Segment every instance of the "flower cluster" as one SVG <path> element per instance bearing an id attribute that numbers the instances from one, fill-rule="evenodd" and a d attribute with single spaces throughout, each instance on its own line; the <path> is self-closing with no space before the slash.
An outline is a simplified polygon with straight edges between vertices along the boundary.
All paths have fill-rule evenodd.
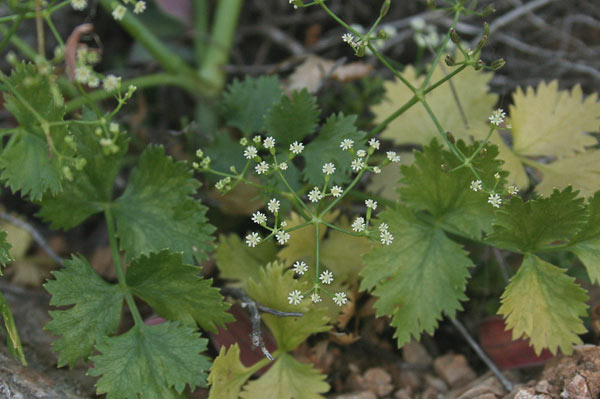
<path id="1" fill-rule="evenodd" d="M 503 109 L 500 108 L 496 110 L 488 118 L 491 124 L 496 126 L 500 126 L 504 121 L 506 117 L 506 114 Z"/>
<path id="2" fill-rule="evenodd" d="M 306 293 L 296 290 L 291 291 L 288 296 L 288 300 L 289 304 L 298 305 L 306 296 L 310 295 L 310 298 L 313 303 L 318 303 L 323 300 L 318 292 L 322 291 L 331 297 L 334 302 L 339 306 L 345 305 L 348 301 L 346 293 L 342 292 L 338 292 L 334 294 L 331 294 L 320 285 L 331 285 L 334 280 L 333 273 L 328 270 L 324 270 L 318 277 L 318 281 L 315 275 L 315 286 Z M 302 277 L 308 270 L 308 265 L 303 261 L 296 261 L 292 266 L 295 273 Z"/>
<path id="3" fill-rule="evenodd" d="M 133 4 L 133 11 L 135 14 L 139 14 L 143 13 L 146 9 L 146 2 L 142 0 L 122 0 L 125 5 L 129 4 L 129 3 Z M 118 21 L 122 20 L 127 12 L 127 8 L 122 4 L 117 4 L 113 9 L 112 14 L 113 18 Z"/>

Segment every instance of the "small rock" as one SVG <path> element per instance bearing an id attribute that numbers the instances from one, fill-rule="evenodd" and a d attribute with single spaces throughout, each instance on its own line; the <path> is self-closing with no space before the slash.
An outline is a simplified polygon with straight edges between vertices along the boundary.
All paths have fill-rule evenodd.
<path id="1" fill-rule="evenodd" d="M 408 388 L 411 392 L 416 390 L 421 387 L 421 380 L 419 374 L 411 370 L 401 370 L 397 375 L 397 380 L 396 382 L 398 386 L 404 388 Z"/>
<path id="2" fill-rule="evenodd" d="M 396 399 L 412 399 L 412 398 L 408 389 L 403 388 L 395 392 L 394 397 Z"/>
<path id="3" fill-rule="evenodd" d="M 382 397 L 392 392 L 394 387 L 391 383 L 391 377 L 389 373 L 382 368 L 370 368 L 363 374 L 361 384 L 364 388 L 374 393 L 378 397 Z"/>
<path id="4" fill-rule="evenodd" d="M 441 379 L 434 376 L 430 374 L 426 374 L 425 377 L 425 383 L 429 386 L 433 387 L 434 388 L 439 392 L 440 392 L 444 393 L 448 391 L 448 387 L 446 383 Z"/>
<path id="5" fill-rule="evenodd" d="M 437 399 L 442 396 L 438 392 L 434 387 L 429 386 L 429 387 L 426 388 L 421 395 L 421 399 Z"/>
<path id="6" fill-rule="evenodd" d="M 453 388 L 468 383 L 476 378 L 476 374 L 469 366 L 464 355 L 447 354 L 434 360 L 434 368 L 437 374 L 447 383 Z"/>
<path id="7" fill-rule="evenodd" d="M 592 399 L 592 397 L 585 378 L 581 374 L 576 374 L 571 380 L 566 383 L 564 391 L 561 393 L 561 397 L 567 399 Z"/>
<path id="8" fill-rule="evenodd" d="M 421 366 L 425 367 L 431 365 L 432 361 L 431 357 L 424 347 L 418 342 L 413 340 L 402 347 L 402 354 L 403 360 L 407 363 Z"/>
<path id="9" fill-rule="evenodd" d="M 495 395 L 491 393 L 487 393 L 480 395 L 472 399 L 495 399 L 499 398 Z"/>
<path id="10" fill-rule="evenodd" d="M 550 386 L 549 382 L 546 380 L 542 380 L 540 381 L 539 381 L 535 388 L 536 392 L 539 393 L 549 394 Z"/>
<path id="11" fill-rule="evenodd" d="M 535 392 L 533 388 L 523 388 L 518 391 L 514 397 L 514 399 L 552 399 L 552 397 L 546 394 L 535 394 Z"/>
<path id="12" fill-rule="evenodd" d="M 464 388 L 457 388 L 456 391 L 457 399 L 477 399 L 490 394 L 495 396 L 493 397 L 501 397 L 505 392 L 504 388 L 495 376 L 485 375 L 473 381 Z"/>
<path id="13" fill-rule="evenodd" d="M 343 394 L 335 397 L 337 399 L 377 399 L 374 393 L 373 393 L 369 391 L 364 391 L 362 392 L 356 392 Z"/>

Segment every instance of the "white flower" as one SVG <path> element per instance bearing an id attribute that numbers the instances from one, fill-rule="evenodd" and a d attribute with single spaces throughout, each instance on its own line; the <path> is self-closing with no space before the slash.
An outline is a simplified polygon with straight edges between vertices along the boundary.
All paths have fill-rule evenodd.
<path id="1" fill-rule="evenodd" d="M 267 206 L 268 210 L 274 214 L 276 214 L 278 211 L 280 207 L 280 201 L 274 198 L 269 201 Z"/>
<path id="2" fill-rule="evenodd" d="M 255 170 L 258 175 L 265 173 L 269 170 L 269 165 L 264 161 L 261 162 L 255 166 Z"/>
<path id="3" fill-rule="evenodd" d="M 342 35 L 342 38 L 343 42 L 350 44 L 353 43 L 354 39 L 354 36 L 350 33 L 346 33 Z"/>
<path id="4" fill-rule="evenodd" d="M 301 142 L 295 141 L 290 145 L 290 146 L 289 150 L 293 153 L 297 155 L 303 152 L 304 146 Z"/>
<path id="5" fill-rule="evenodd" d="M 266 215 L 259 211 L 257 212 L 255 212 L 252 216 L 252 221 L 260 225 L 266 223 L 267 219 Z"/>
<path id="6" fill-rule="evenodd" d="M 302 261 L 296 261 L 293 265 L 294 272 L 300 275 L 302 275 L 306 272 L 308 271 L 308 267 L 306 263 Z"/>
<path id="7" fill-rule="evenodd" d="M 145 1 L 137 1 L 134 8 L 134 13 L 137 14 L 143 13 L 146 9 L 146 5 Z"/>
<path id="8" fill-rule="evenodd" d="M 506 114 L 503 109 L 499 108 L 500 109 L 495 110 L 489 118 L 491 124 L 498 126 L 502 123 L 504 122 L 504 118 L 506 117 Z"/>
<path id="9" fill-rule="evenodd" d="M 343 191 L 340 187 L 336 185 L 337 186 L 333 186 L 330 190 L 331 195 L 334 197 L 340 197 L 343 192 Z"/>
<path id="10" fill-rule="evenodd" d="M 422 31 L 426 28 L 425 27 L 426 24 L 424 19 L 420 17 L 415 17 L 410 20 L 410 24 L 414 31 Z"/>
<path id="11" fill-rule="evenodd" d="M 323 196 L 320 191 L 318 187 L 314 187 L 309 193 L 308 195 L 308 199 L 312 202 L 318 202 L 321 198 L 322 200 Z"/>
<path id="12" fill-rule="evenodd" d="M 501 203 L 502 203 L 502 200 L 499 194 L 496 194 L 492 193 L 488 198 L 488 203 L 489 203 L 494 207 L 499 208 Z"/>
<path id="13" fill-rule="evenodd" d="M 244 147 L 248 145 L 248 139 L 246 137 L 242 137 L 239 142 L 240 144 L 240 145 L 244 146 Z"/>
<path id="14" fill-rule="evenodd" d="M 373 169 L 373 171 L 376 175 L 377 174 L 381 173 L 381 169 L 378 167 L 376 165 Z"/>
<path id="15" fill-rule="evenodd" d="M 262 140 L 262 138 L 261 137 L 257 135 L 258 136 L 254 136 L 253 139 L 252 139 L 255 144 L 260 144 Z"/>
<path id="16" fill-rule="evenodd" d="M 263 146 L 267 149 L 273 148 L 275 144 L 275 140 L 274 138 L 269 136 L 270 137 L 265 138 L 263 142 Z"/>
<path id="17" fill-rule="evenodd" d="M 332 272 L 326 270 L 321 273 L 319 279 L 323 284 L 331 284 L 333 281 L 333 276 Z"/>
<path id="18" fill-rule="evenodd" d="M 508 187 L 507 190 L 510 195 L 516 195 L 518 193 L 519 189 L 514 185 L 512 185 Z"/>
<path id="19" fill-rule="evenodd" d="M 338 306 L 341 306 L 347 303 L 347 297 L 345 293 L 343 292 L 339 292 L 334 295 L 333 300 Z"/>
<path id="20" fill-rule="evenodd" d="M 246 239 L 246 244 L 250 247 L 255 247 L 261 240 L 261 238 L 258 233 L 254 232 L 253 232 L 249 234 L 248 234 L 245 239 Z"/>
<path id="21" fill-rule="evenodd" d="M 334 164 L 332 163 L 327 163 L 322 166 L 322 172 L 327 175 L 332 175 L 335 171 L 336 169 Z"/>
<path id="22" fill-rule="evenodd" d="M 344 150 L 348 150 L 352 148 L 354 144 L 354 141 L 350 139 L 345 139 L 340 143 L 340 147 Z"/>
<path id="23" fill-rule="evenodd" d="M 96 88 L 98 87 L 100 83 L 99 79 L 96 75 L 92 75 L 94 76 L 91 76 L 87 83 L 88 87 L 92 88 Z"/>
<path id="24" fill-rule="evenodd" d="M 494 175 L 495 179 L 499 180 L 501 177 L 499 173 L 497 171 Z"/>
<path id="25" fill-rule="evenodd" d="M 127 10 L 125 7 L 120 4 L 113 10 L 112 14 L 113 18 L 118 21 L 122 20 Z"/>
<path id="26" fill-rule="evenodd" d="M 361 149 L 362 150 L 358 150 L 356 154 L 357 154 L 358 157 L 362 158 L 366 156 L 367 155 L 366 151 Z"/>
<path id="27" fill-rule="evenodd" d="M 287 163 L 283 162 L 279 164 L 279 169 L 283 171 L 287 170 L 288 166 Z"/>
<path id="28" fill-rule="evenodd" d="M 294 290 L 289 294 L 288 299 L 289 304 L 293 304 L 296 305 L 300 303 L 304 297 L 303 296 L 299 290 Z"/>
<path id="29" fill-rule="evenodd" d="M 369 145 L 376 150 L 378 150 L 380 147 L 380 141 L 375 138 L 371 138 L 369 141 Z"/>
<path id="30" fill-rule="evenodd" d="M 111 92 L 119 88 L 120 86 L 121 78 L 111 74 L 111 75 L 106 76 L 103 81 L 103 87 L 106 91 Z"/>
<path id="31" fill-rule="evenodd" d="M 360 232 L 364 230 L 365 228 L 365 221 L 363 217 L 357 217 L 353 222 L 351 226 L 353 231 L 358 232 Z"/>
<path id="32" fill-rule="evenodd" d="M 356 159 L 352 161 L 351 165 L 351 169 L 356 172 L 358 172 L 362 170 L 365 165 L 363 161 L 360 159 Z"/>
<path id="33" fill-rule="evenodd" d="M 381 223 L 378 227 L 379 231 L 382 232 L 384 231 L 388 231 L 389 226 L 385 223 Z"/>
<path id="34" fill-rule="evenodd" d="M 386 230 L 380 230 L 380 240 L 383 245 L 390 245 L 392 242 L 394 238 L 393 235 Z"/>
<path id="35" fill-rule="evenodd" d="M 480 180 L 473 180 L 470 185 L 470 189 L 476 192 L 479 191 L 483 190 L 482 183 L 482 181 Z"/>
<path id="36" fill-rule="evenodd" d="M 244 153 L 244 157 L 247 159 L 252 159 L 257 156 L 257 149 L 253 146 L 249 146 L 245 149 Z"/>
<path id="37" fill-rule="evenodd" d="M 377 202 L 372 200 L 373 199 L 368 199 L 364 201 L 367 208 L 370 208 L 374 210 L 377 208 Z"/>
<path id="38" fill-rule="evenodd" d="M 397 152 L 392 151 L 388 151 L 386 154 L 388 160 L 389 160 L 394 163 L 396 163 L 400 162 L 400 156 L 395 153 Z"/>
<path id="39" fill-rule="evenodd" d="M 80 11 L 86 8 L 87 6 L 87 0 L 71 0 L 71 2 L 70 2 L 73 9 Z"/>
<path id="40" fill-rule="evenodd" d="M 290 238 L 290 234 L 282 230 L 279 230 L 275 235 L 277 240 L 280 245 L 284 245 Z"/>
<path id="41" fill-rule="evenodd" d="M 109 131 L 114 134 L 117 134 L 119 131 L 119 127 L 118 123 L 114 123 L 114 122 L 109 124 Z"/>
<path id="42" fill-rule="evenodd" d="M 92 76 L 92 71 L 90 67 L 89 66 L 83 65 L 84 66 L 79 66 L 75 68 L 75 79 L 77 82 L 85 84 Z"/>
<path id="43" fill-rule="evenodd" d="M 281 221 L 280 224 L 281 227 L 285 228 L 287 226 L 287 222 L 285 221 Z"/>
<path id="44" fill-rule="evenodd" d="M 322 300 L 319 294 L 315 293 L 314 293 L 312 294 L 311 295 L 311 299 L 313 303 L 318 303 L 322 301 Z"/>

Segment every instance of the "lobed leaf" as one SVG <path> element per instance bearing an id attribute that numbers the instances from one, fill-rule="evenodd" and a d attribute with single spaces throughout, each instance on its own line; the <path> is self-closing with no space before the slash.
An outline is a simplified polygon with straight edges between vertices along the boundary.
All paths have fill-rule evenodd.
<path id="1" fill-rule="evenodd" d="M 600 190 L 593 197 L 588 199 L 587 209 L 588 211 L 588 217 L 586 223 L 576 235 L 572 239 L 569 247 L 570 251 L 576 254 L 586 268 L 591 281 L 596 284 L 600 284 Z"/>
<path id="2" fill-rule="evenodd" d="M 244 284 L 248 279 L 252 278 L 256 280 L 260 277 L 260 271 L 262 267 L 275 259 L 277 252 L 277 248 L 274 241 L 267 241 L 262 243 L 256 248 L 250 248 L 234 233 L 229 235 L 220 235 L 215 255 L 216 263 L 220 273 L 220 278 L 233 280 L 237 281 L 237 285 Z"/>
<path id="3" fill-rule="evenodd" d="M 281 100 L 270 108 L 265 117 L 265 126 L 267 135 L 274 137 L 278 145 L 283 145 L 286 149 L 293 141 L 302 141 L 302 139 L 314 132 L 317 125 L 319 114 L 317 106 L 316 97 L 312 96 L 306 89 L 299 91 L 294 91 L 289 98 L 286 94 L 281 96 Z"/>
<path id="4" fill-rule="evenodd" d="M 8 304 L 4 296 L 0 291 L 0 316 L 3 320 L 7 335 L 7 346 L 10 354 L 16 359 L 20 361 L 23 366 L 27 366 L 27 364 L 20 339 L 16 327 L 12 313 Z"/>
<path id="5" fill-rule="evenodd" d="M 7 242 L 7 232 L 0 230 L 0 277 L 2 274 L 2 267 L 5 266 L 9 262 L 13 260 L 13 258 L 9 252 L 12 246 L 11 244 Z"/>
<path id="6" fill-rule="evenodd" d="M 240 360 L 240 349 L 237 343 L 232 345 L 227 349 L 223 346 L 220 351 L 219 355 L 215 358 L 208 377 L 208 383 L 210 387 L 209 399 L 229 399 L 238 398 L 242 387 L 253 374 L 255 370 L 245 367 Z"/>

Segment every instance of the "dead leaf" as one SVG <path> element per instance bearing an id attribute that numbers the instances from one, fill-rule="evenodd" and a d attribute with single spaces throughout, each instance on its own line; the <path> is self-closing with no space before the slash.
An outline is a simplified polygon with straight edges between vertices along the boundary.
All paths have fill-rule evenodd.
<path id="1" fill-rule="evenodd" d="M 293 73 L 288 77 L 286 87 L 287 91 L 301 90 L 305 88 L 311 93 L 316 93 L 320 88 L 324 78 L 329 75 L 333 79 L 343 82 L 359 79 L 371 73 L 372 67 L 368 64 L 361 62 L 355 62 L 336 66 L 334 61 L 312 55 L 307 57 L 305 61 L 297 67 Z"/>

